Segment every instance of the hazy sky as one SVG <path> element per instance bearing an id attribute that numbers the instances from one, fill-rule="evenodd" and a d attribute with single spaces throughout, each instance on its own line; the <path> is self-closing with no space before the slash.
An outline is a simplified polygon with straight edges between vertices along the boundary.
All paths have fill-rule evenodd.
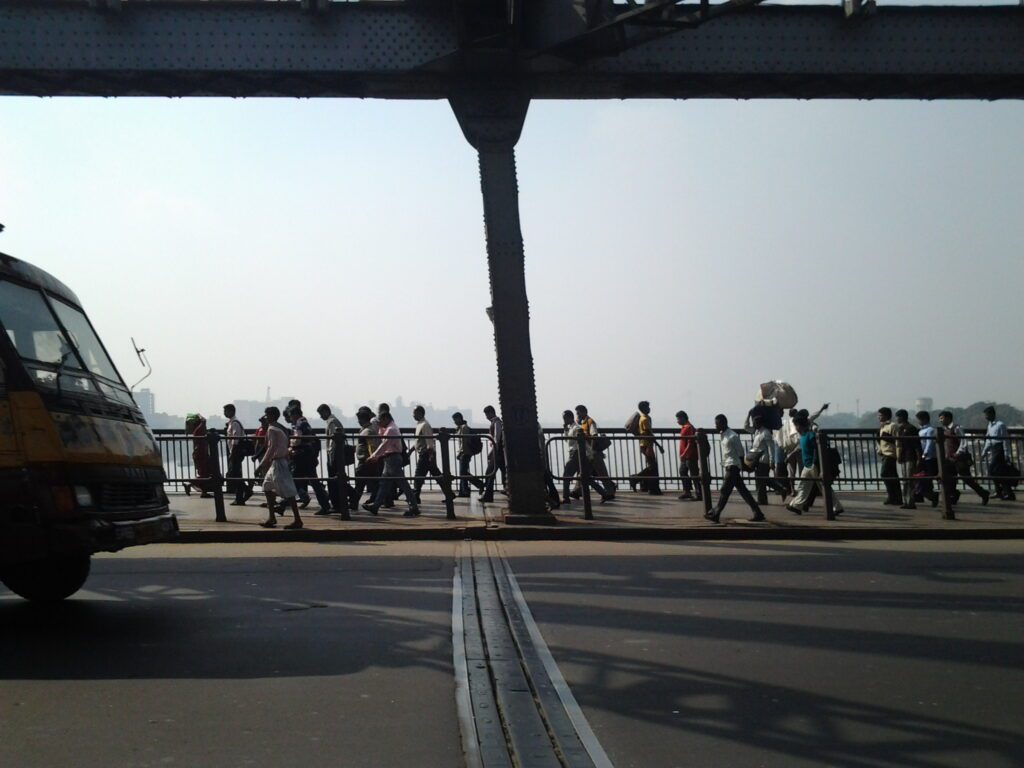
<path id="1" fill-rule="evenodd" d="M 1014 103 L 634 101 L 630 102 L 534 102 L 517 154 L 541 420 L 556 421 L 561 410 L 583 401 L 609 426 L 620 426 L 641 397 L 651 400 L 656 424 L 667 425 L 681 406 L 705 424 L 720 409 L 738 419 L 747 409 L 759 381 L 788 378 L 809 406 L 825 399 L 844 410 L 911 405 L 916 396 L 932 396 L 937 406 L 990 398 L 1024 404 L 1024 343 L 1022 339 L 1024 104 Z M 343 405 L 395 397 L 475 408 L 497 399 L 477 161 L 446 103 L 269 100 L 41 99 L 3 98 L 0 112 L 0 249 L 52 272 L 75 289 L 129 384 L 142 375 L 128 337 L 149 349 L 158 410 L 213 412 L 228 399 L 293 394 L 312 404 L 325 399 Z"/>

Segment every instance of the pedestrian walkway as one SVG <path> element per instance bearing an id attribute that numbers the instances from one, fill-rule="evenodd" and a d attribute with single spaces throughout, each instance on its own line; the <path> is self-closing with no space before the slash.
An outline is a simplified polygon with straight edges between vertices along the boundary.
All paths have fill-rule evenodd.
<path id="1" fill-rule="evenodd" d="M 951 537 L 1024 537 L 1024 504 L 969 503 L 970 497 L 956 507 L 957 520 L 943 521 L 940 509 L 921 504 L 915 511 L 882 506 L 883 494 L 843 494 L 845 512 L 834 521 L 827 521 L 820 501 L 810 512 L 798 517 L 776 502 L 763 507 L 767 522 L 748 523 L 749 509 L 740 501 L 728 503 L 718 526 L 703 519 L 703 506 L 698 502 L 680 502 L 673 496 L 651 497 L 645 494 L 620 493 L 612 503 L 593 505 L 594 520 L 584 521 L 582 500 L 556 509 L 557 526 L 514 526 L 503 523 L 502 505 L 460 500 L 456 505 L 457 520 L 447 520 L 440 492 L 423 492 L 423 514 L 417 518 L 403 518 L 401 505 L 373 516 L 360 510 L 347 522 L 335 516 L 317 516 L 307 509 L 303 513 L 304 528 L 300 531 L 264 530 L 257 524 L 265 518 L 265 509 L 258 506 L 255 498 L 245 507 L 227 507 L 228 523 L 215 523 L 213 500 L 172 495 L 170 508 L 178 517 L 183 541 L 248 541 L 326 539 L 507 538 L 639 538 L 794 537 L 825 538 L 946 536 Z"/>

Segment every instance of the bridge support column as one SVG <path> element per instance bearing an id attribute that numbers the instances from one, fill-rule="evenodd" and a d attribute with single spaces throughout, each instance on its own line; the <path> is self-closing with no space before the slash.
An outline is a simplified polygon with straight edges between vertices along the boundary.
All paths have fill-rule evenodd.
<path id="1" fill-rule="evenodd" d="M 546 492 L 540 442 L 533 363 L 529 331 L 529 314 L 525 283 L 524 252 L 520 223 L 514 149 L 520 135 L 528 107 L 529 100 L 513 89 L 503 89 L 490 85 L 461 90 L 449 100 L 468 142 L 478 151 L 490 282 L 492 318 L 497 359 L 500 414 L 503 419 L 509 494 L 509 521 L 552 522 L 554 517 L 546 510 Z"/>

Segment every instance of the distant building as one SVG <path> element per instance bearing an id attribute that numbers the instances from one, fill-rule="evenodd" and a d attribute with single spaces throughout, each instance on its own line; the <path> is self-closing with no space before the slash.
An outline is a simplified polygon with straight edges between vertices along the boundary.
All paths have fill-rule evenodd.
<path id="1" fill-rule="evenodd" d="M 916 399 L 915 404 L 915 412 L 924 411 L 931 413 L 934 406 L 933 398 L 929 397 L 921 397 Z"/>
<path id="2" fill-rule="evenodd" d="M 155 414 L 155 395 L 149 388 L 144 388 L 134 393 L 134 398 L 144 417 L 150 422 Z"/>

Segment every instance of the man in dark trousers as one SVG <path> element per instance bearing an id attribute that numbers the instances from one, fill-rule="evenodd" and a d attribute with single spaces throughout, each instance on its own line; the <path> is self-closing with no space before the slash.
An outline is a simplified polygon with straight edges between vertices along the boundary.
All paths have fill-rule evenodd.
<path id="1" fill-rule="evenodd" d="M 300 505 L 303 509 L 309 504 L 308 484 L 312 485 L 320 508 L 316 515 L 328 515 L 331 511 L 330 497 L 318 475 L 318 469 L 320 450 L 320 443 L 308 421 L 304 416 L 300 407 L 294 406 L 290 412 L 292 424 L 292 438 L 291 448 L 293 460 L 296 470 L 295 483 L 301 499 Z"/>
<path id="2" fill-rule="evenodd" d="M 495 482 L 497 472 L 501 471 L 503 487 L 505 482 L 505 463 L 503 425 L 493 406 L 489 405 L 484 408 L 484 414 L 490 423 L 489 430 L 490 440 L 487 447 L 487 464 L 484 490 L 479 498 L 481 502 L 493 502 Z"/>
<path id="3" fill-rule="evenodd" d="M 879 423 L 879 438 L 877 452 L 880 459 L 880 474 L 886 489 L 886 496 L 885 505 L 900 506 L 903 502 L 900 485 L 897 456 L 898 452 L 897 444 L 893 437 L 897 432 L 897 426 L 892 420 L 892 410 L 887 407 L 878 408 L 877 416 Z"/>
<path id="4" fill-rule="evenodd" d="M 474 442 L 480 440 L 478 436 L 474 437 L 471 428 L 461 412 L 456 412 L 451 416 L 456 428 L 455 434 L 458 440 L 457 461 L 458 461 L 459 491 L 457 495 L 460 498 L 469 498 L 471 494 L 469 490 L 470 486 L 482 491 L 485 487 L 483 483 L 475 477 L 469 477 L 472 473 L 472 461 L 474 454 Z M 476 442 L 477 453 L 480 443 Z"/>
<path id="5" fill-rule="evenodd" d="M 325 423 L 325 430 L 327 442 L 327 452 L 328 490 L 333 511 L 340 514 L 343 519 L 350 519 L 349 506 L 352 490 L 347 476 L 345 458 L 347 444 L 343 425 L 327 404 L 321 404 L 317 409 L 318 414 Z"/>
<path id="6" fill-rule="evenodd" d="M 355 453 L 354 486 L 350 497 L 349 508 L 352 512 L 359 508 L 359 501 L 365 488 L 371 500 L 375 498 L 382 466 L 379 462 L 370 462 L 369 458 L 378 445 L 377 430 L 372 426 L 374 419 L 369 407 L 363 406 L 357 412 L 356 416 L 360 429 L 356 441 Z"/>
<path id="7" fill-rule="evenodd" d="M 726 415 L 720 414 L 715 417 L 715 428 L 721 433 L 722 463 L 724 478 L 717 505 L 703 516 L 711 522 L 718 523 L 729 497 L 734 488 L 753 511 L 752 522 L 760 522 L 766 519 L 757 503 L 745 485 L 740 472 L 744 457 L 744 449 L 738 434 L 729 428 Z"/>
<path id="8" fill-rule="evenodd" d="M 236 417 L 236 407 L 232 404 L 227 404 L 222 407 L 227 424 L 225 432 L 228 452 L 228 464 L 226 476 L 226 489 L 228 493 L 234 493 L 235 498 L 229 505 L 236 506 L 244 506 L 246 501 L 253 495 L 253 489 L 254 481 L 247 482 L 242 479 L 242 468 L 246 454 L 246 446 L 251 446 L 246 437 L 244 427 Z"/>
<path id="9" fill-rule="evenodd" d="M 939 413 L 939 422 L 946 431 L 945 448 L 947 462 L 953 479 L 951 486 L 954 490 L 953 498 L 959 498 L 959 492 L 955 491 L 957 476 L 980 497 L 983 505 L 988 503 L 990 496 L 989 492 L 980 486 L 973 477 L 971 470 L 974 462 L 970 452 L 970 446 L 965 438 L 965 434 L 961 426 L 955 422 L 951 411 L 945 410 Z"/>

